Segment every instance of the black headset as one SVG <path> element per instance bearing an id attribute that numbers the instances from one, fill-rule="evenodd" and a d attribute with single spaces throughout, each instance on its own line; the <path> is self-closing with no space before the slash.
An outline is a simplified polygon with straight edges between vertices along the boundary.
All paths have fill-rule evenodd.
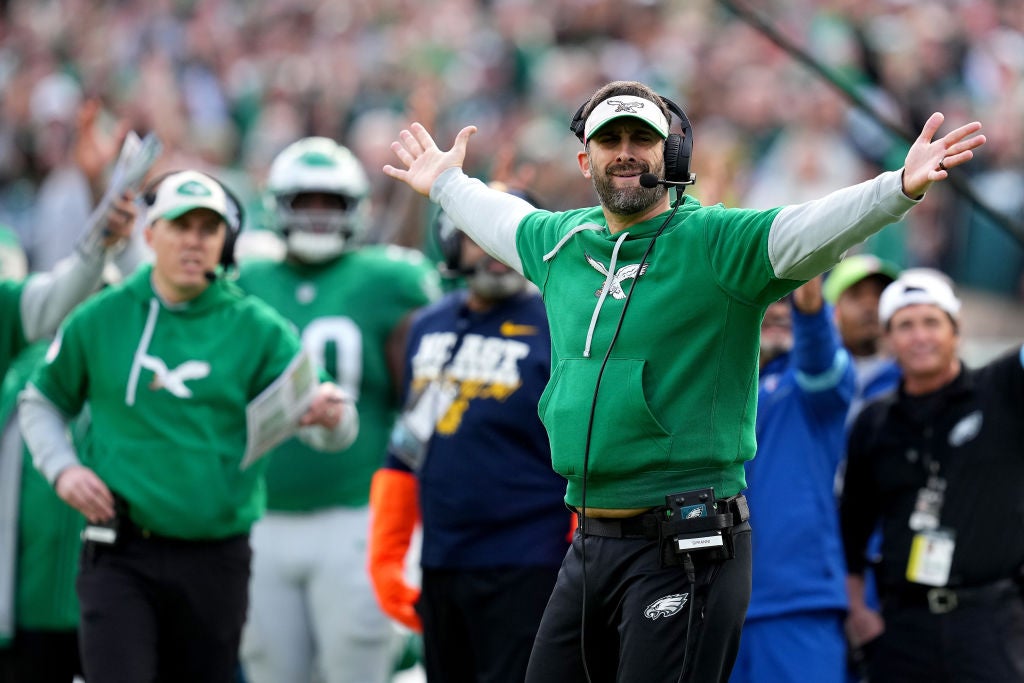
<path id="1" fill-rule="evenodd" d="M 442 258 L 442 267 L 445 274 L 458 274 L 461 270 L 461 235 L 451 219 L 444 211 L 440 209 L 434 222 L 434 233 Z"/>
<path id="2" fill-rule="evenodd" d="M 245 215 L 242 203 L 237 195 L 218 179 L 206 173 L 189 169 L 214 181 L 223 191 L 227 200 L 227 216 L 225 216 L 227 229 L 219 261 L 221 267 L 225 272 L 235 266 L 234 249 L 238 236 L 244 225 Z M 155 204 L 158 188 L 163 181 L 170 176 L 183 172 L 183 170 L 176 170 L 163 173 L 157 176 L 148 183 L 142 191 L 142 199 L 147 209 Z"/>
<path id="3" fill-rule="evenodd" d="M 692 152 L 692 128 L 688 118 L 679 105 L 667 98 L 659 96 L 662 102 L 679 120 L 682 134 L 670 133 L 664 141 L 665 180 L 683 183 L 690 181 L 690 164 Z M 569 128 L 581 142 L 585 144 L 584 136 L 586 120 L 582 114 L 590 103 L 590 99 L 578 108 L 571 121 Z"/>

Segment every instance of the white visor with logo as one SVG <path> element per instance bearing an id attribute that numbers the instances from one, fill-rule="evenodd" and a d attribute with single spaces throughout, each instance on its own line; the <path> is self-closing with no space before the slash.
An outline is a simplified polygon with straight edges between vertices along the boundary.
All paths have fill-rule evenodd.
<path id="1" fill-rule="evenodd" d="M 584 140 L 586 141 L 603 126 L 610 121 L 624 117 L 632 117 L 642 120 L 652 128 L 663 138 L 668 138 L 669 122 L 659 107 L 654 103 L 646 99 L 634 96 L 624 95 L 617 95 L 603 101 L 595 107 L 586 120 L 584 131 Z"/>

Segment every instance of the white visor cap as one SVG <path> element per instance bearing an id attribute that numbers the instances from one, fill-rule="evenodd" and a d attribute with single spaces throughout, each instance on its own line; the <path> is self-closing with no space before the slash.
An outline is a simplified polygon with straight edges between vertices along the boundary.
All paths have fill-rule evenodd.
<path id="1" fill-rule="evenodd" d="M 898 310 L 911 305 L 919 304 L 934 305 L 946 312 L 953 320 L 958 320 L 961 303 L 943 276 L 918 269 L 903 274 L 883 290 L 879 302 L 879 318 L 883 326 L 888 326 L 890 319 Z"/>
<path id="2" fill-rule="evenodd" d="M 642 120 L 652 128 L 663 138 L 668 138 L 669 122 L 659 107 L 649 100 L 635 96 L 623 95 L 617 95 L 605 100 L 596 106 L 587 118 L 584 129 L 584 141 L 588 141 L 594 133 L 607 123 L 613 120 L 624 117 L 632 117 Z"/>

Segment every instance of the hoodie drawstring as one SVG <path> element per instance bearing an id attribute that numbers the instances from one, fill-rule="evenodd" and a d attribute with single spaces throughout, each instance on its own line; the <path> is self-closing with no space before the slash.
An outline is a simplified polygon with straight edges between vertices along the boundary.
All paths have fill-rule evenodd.
<path id="1" fill-rule="evenodd" d="M 149 311 L 144 329 L 134 356 L 126 391 L 125 402 L 127 406 L 133 406 L 135 402 L 137 387 L 144 357 L 147 355 L 148 347 L 152 338 L 160 306 L 159 301 L 153 297 L 150 301 Z"/>
<path id="2" fill-rule="evenodd" d="M 613 249 L 606 279 L 597 303 L 595 307 L 587 334 L 583 356 L 589 358 L 593 336 L 602 306 L 611 288 L 615 278 L 617 258 L 621 245 L 629 233 L 624 231 L 618 238 Z"/>
<path id="3" fill-rule="evenodd" d="M 542 260 L 546 262 L 552 259 L 565 244 L 576 234 L 585 230 L 603 230 L 605 227 L 592 223 L 579 225 L 573 228 L 563 236 L 551 251 L 544 255 Z"/>

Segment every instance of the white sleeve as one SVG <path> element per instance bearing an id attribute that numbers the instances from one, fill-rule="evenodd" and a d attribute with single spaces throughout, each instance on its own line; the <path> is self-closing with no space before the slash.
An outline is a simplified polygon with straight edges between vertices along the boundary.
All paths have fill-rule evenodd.
<path id="1" fill-rule="evenodd" d="M 343 400 L 344 404 L 343 418 L 335 428 L 330 430 L 318 425 L 311 425 L 300 428 L 297 435 L 300 441 L 317 450 L 327 452 L 335 452 L 343 450 L 352 444 L 358 435 L 359 427 L 359 417 L 357 408 L 353 399 L 346 395 Z"/>
<path id="2" fill-rule="evenodd" d="M 20 300 L 20 311 L 26 340 L 33 341 L 53 335 L 66 315 L 78 304 L 99 288 L 105 263 L 105 251 L 99 246 L 82 246 L 72 254 L 58 262 L 51 271 L 31 275 L 22 292 Z"/>
<path id="3" fill-rule="evenodd" d="M 883 173 L 871 180 L 833 192 L 823 198 L 784 208 L 776 217 L 770 229 L 768 244 L 769 258 L 776 276 L 783 279 L 808 280 L 836 264 L 847 249 L 863 241 L 886 226 L 901 219 L 907 211 L 921 201 L 907 197 L 902 190 L 902 170 Z"/>
<path id="4" fill-rule="evenodd" d="M 537 209 L 522 198 L 488 187 L 479 180 L 468 176 L 459 167 L 453 167 L 440 175 L 431 187 L 430 198 L 438 203 L 459 229 L 467 234 L 490 255 L 523 275 L 523 266 L 516 247 L 516 231 L 523 218 Z"/>
<path id="5" fill-rule="evenodd" d="M 23 440 L 28 446 L 32 455 L 34 465 L 52 485 L 62 471 L 68 467 L 81 464 L 68 435 L 68 420 L 55 405 L 30 383 L 19 395 L 18 418 Z"/>

